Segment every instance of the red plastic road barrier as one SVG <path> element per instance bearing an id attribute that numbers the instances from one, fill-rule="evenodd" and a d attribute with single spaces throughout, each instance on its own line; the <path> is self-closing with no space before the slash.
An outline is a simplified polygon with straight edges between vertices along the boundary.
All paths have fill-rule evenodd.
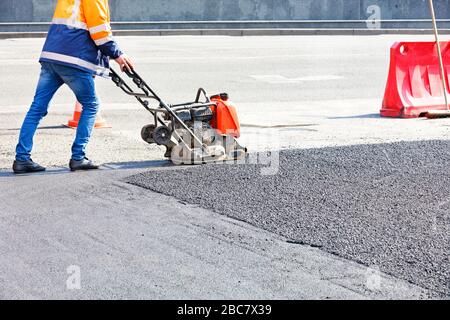
<path id="1" fill-rule="evenodd" d="M 390 56 L 390 66 L 388 79 L 380 116 L 387 117 L 413 118 L 423 116 L 428 110 L 446 110 L 445 102 L 440 74 L 439 61 L 435 42 L 398 42 L 391 47 Z M 450 73 L 450 42 L 441 42 L 445 73 L 448 80 Z M 450 93 L 448 86 L 446 90 Z"/>

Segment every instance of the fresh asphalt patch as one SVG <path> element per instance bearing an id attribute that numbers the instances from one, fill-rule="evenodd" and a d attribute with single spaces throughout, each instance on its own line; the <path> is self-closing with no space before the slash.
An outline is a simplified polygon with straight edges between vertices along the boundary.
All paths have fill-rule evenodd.
<path id="1" fill-rule="evenodd" d="M 386 144 L 283 151 L 279 152 L 279 162 L 272 163 L 272 170 L 266 170 L 269 165 L 244 164 L 230 164 L 195 166 L 161 170 L 153 170 L 127 178 L 128 182 L 243 221 L 284 236 L 294 243 L 312 245 L 326 251 L 358 262 L 406 280 L 444 296 L 450 296 L 450 141 L 423 141 Z"/>

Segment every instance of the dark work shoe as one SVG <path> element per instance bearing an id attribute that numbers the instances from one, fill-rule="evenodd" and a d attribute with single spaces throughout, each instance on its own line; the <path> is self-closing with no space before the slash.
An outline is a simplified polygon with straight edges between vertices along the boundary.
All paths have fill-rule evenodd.
<path id="1" fill-rule="evenodd" d="M 13 166 L 13 170 L 15 174 L 33 173 L 37 172 L 41 172 L 46 170 L 46 168 L 41 166 L 30 159 L 29 161 L 17 161 L 19 160 L 14 161 Z"/>
<path id="2" fill-rule="evenodd" d="M 81 160 L 75 160 L 71 159 L 69 165 L 71 171 L 86 170 L 90 170 L 97 169 L 100 167 L 99 166 L 94 164 L 92 161 L 87 158 L 85 158 Z"/>

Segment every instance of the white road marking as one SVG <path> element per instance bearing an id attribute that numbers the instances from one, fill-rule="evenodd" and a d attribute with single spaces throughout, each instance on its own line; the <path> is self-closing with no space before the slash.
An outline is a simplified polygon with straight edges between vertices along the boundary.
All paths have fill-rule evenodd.
<path id="1" fill-rule="evenodd" d="M 0 64 L 5 66 L 6 65 L 29 65 L 34 65 L 38 66 L 39 64 L 39 58 L 35 58 L 37 59 L 0 59 Z"/>
<path id="2" fill-rule="evenodd" d="M 142 106 L 138 103 L 101 103 L 100 109 L 101 111 L 116 110 L 144 110 Z M 8 105 L 4 106 L 0 105 L 0 114 L 5 113 L 14 113 L 19 112 L 19 113 L 27 111 L 29 108 L 29 104 L 24 104 L 20 105 Z M 74 103 L 52 103 L 50 106 L 50 110 L 53 112 L 73 112 L 74 108 Z"/>
<path id="3" fill-rule="evenodd" d="M 288 78 L 284 76 L 280 75 L 252 75 L 251 77 L 255 80 L 272 84 L 282 84 L 297 83 L 315 81 L 322 81 L 339 80 L 345 77 L 334 75 L 325 75 L 313 76 L 309 76 L 294 78 Z"/>

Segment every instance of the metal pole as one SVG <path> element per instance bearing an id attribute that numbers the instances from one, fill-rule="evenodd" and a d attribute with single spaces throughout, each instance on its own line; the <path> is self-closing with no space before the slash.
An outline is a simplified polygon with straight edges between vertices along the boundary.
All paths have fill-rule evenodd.
<path id="1" fill-rule="evenodd" d="M 447 87 L 447 80 L 445 76 L 445 71 L 444 66 L 441 49 L 438 30 L 435 13 L 433 2 L 433 0 L 429 0 L 430 11 L 431 11 L 433 25 L 436 42 L 437 48 L 440 67 L 440 71 L 442 82 L 445 101 L 446 107 L 448 111 L 450 111 L 450 107 L 448 102 Z"/>

